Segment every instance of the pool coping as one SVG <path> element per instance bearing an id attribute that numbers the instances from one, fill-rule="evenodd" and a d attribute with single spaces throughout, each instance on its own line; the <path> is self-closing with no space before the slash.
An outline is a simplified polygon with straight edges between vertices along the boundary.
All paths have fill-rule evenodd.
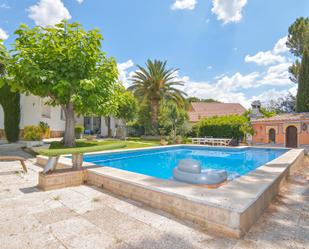
<path id="1" fill-rule="evenodd" d="M 84 168 L 86 171 L 86 181 L 91 184 L 106 188 L 112 192 L 137 200 L 164 210 L 169 211 L 177 216 L 192 220 L 198 223 L 205 223 L 209 230 L 219 231 L 232 237 L 240 237 L 251 227 L 263 212 L 273 198 L 278 192 L 286 177 L 301 164 L 304 153 L 304 149 L 291 149 L 279 157 L 236 179 L 224 185 L 217 189 L 209 189 L 196 186 L 190 184 L 161 179 L 141 174 L 104 166 L 100 166 L 90 163 L 84 163 Z M 186 145 L 160 146 L 123 150 L 115 150 L 91 153 L 86 154 L 101 154 L 134 151 L 142 151 L 159 148 L 164 148 L 181 147 Z M 170 198 L 169 202 L 174 202 L 174 206 L 169 209 L 169 203 L 165 202 L 164 206 L 156 204 L 158 197 L 159 199 Z M 71 160 L 68 158 L 61 157 L 58 164 L 71 165 Z M 249 148 L 262 148 L 271 149 L 268 147 L 246 146 L 233 147 L 233 149 Z M 148 199 L 149 194 L 157 196 L 152 203 Z M 187 145 L 191 147 L 215 147 L 202 145 Z M 191 210 L 196 209 L 205 214 L 203 217 L 198 213 Z M 138 196 L 133 192 L 140 192 Z M 232 148 L 226 146 L 221 148 Z M 131 188 L 131 192 L 126 191 Z M 271 148 L 274 149 L 283 149 L 281 148 Z"/>

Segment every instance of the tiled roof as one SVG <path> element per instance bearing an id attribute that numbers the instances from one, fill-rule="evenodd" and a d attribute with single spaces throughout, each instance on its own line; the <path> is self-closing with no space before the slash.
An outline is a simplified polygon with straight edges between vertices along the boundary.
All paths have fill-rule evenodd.
<path id="1" fill-rule="evenodd" d="M 309 122 L 309 112 L 305 112 L 307 113 L 298 113 L 282 114 L 278 115 L 268 118 L 261 118 L 254 120 L 252 120 L 252 123 L 259 122 L 263 122 L 280 121 L 293 121 L 304 120 L 308 120 Z"/>
<path id="2" fill-rule="evenodd" d="M 241 104 L 237 103 L 216 103 L 196 102 L 192 102 L 191 105 L 191 109 L 188 114 L 189 116 L 189 120 L 192 122 L 196 122 L 198 121 L 202 118 L 216 116 L 221 116 L 235 114 L 242 115 L 246 110 Z"/>

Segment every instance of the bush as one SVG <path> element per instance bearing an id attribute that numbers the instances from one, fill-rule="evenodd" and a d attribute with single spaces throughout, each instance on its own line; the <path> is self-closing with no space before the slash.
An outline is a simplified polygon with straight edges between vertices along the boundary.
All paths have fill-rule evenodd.
<path id="1" fill-rule="evenodd" d="M 11 91 L 10 87 L 6 84 L 4 84 L 0 90 L 0 105 L 2 105 L 4 114 L 4 126 L 6 138 L 9 142 L 14 142 L 18 141 L 19 137 L 19 133 L 20 113 L 20 94 L 15 92 L 11 92 Z"/>
<path id="2" fill-rule="evenodd" d="M 32 141 L 41 141 L 43 137 L 43 132 L 40 126 L 30 125 L 32 126 L 25 126 L 24 128 L 24 132 L 23 136 L 25 140 Z"/>
<path id="3" fill-rule="evenodd" d="M 81 125 L 76 125 L 75 128 L 75 137 L 76 139 L 80 139 L 82 134 L 84 131 L 84 127 Z"/>
<path id="4" fill-rule="evenodd" d="M 81 125 L 76 125 L 75 128 L 75 134 L 82 134 L 84 131 L 84 127 Z"/>
<path id="5" fill-rule="evenodd" d="M 197 136 L 202 137 L 207 136 L 211 136 L 217 138 L 229 138 L 240 139 L 244 137 L 246 129 L 243 128 L 248 126 L 248 120 L 246 117 L 237 115 L 230 115 L 226 116 L 217 116 L 203 119 L 198 122 L 193 129 L 197 132 Z"/>

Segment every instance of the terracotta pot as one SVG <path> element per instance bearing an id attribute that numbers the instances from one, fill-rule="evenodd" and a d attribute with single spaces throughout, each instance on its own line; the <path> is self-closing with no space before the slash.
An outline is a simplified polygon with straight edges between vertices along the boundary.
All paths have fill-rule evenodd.
<path id="1" fill-rule="evenodd" d="M 168 144 L 168 142 L 163 139 L 161 139 L 160 142 L 161 145 L 164 146 Z"/>

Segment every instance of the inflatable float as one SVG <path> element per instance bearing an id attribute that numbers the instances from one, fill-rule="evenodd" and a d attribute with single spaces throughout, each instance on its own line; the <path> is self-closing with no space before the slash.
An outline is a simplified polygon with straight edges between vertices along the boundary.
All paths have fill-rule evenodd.
<path id="1" fill-rule="evenodd" d="M 209 185 L 215 185 L 220 184 L 226 181 L 227 179 L 227 172 L 224 170 L 207 169 L 203 170 L 201 168 L 200 162 L 195 160 L 189 159 L 182 159 L 184 160 L 180 160 L 178 166 L 173 169 L 173 178 L 176 180 L 188 183 L 195 184 L 204 185 L 202 184 Z"/>

